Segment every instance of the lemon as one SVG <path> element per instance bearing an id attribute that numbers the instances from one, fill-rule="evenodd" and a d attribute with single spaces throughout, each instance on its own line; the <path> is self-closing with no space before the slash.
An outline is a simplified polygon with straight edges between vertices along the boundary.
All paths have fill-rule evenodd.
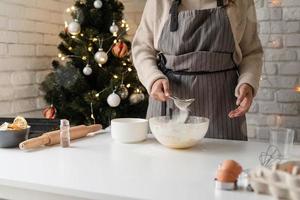
<path id="1" fill-rule="evenodd" d="M 28 124 L 25 118 L 20 116 L 17 116 L 14 120 L 12 125 L 16 128 L 17 127 L 21 129 L 26 129 L 28 125 Z"/>

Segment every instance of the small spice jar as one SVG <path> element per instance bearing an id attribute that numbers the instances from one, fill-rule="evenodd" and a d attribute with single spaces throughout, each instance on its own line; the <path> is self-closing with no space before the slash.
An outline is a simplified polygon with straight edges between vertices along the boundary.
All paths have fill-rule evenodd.
<path id="1" fill-rule="evenodd" d="M 60 141 L 61 147 L 65 148 L 70 146 L 70 124 L 68 120 L 64 119 L 63 118 L 60 122 Z"/>

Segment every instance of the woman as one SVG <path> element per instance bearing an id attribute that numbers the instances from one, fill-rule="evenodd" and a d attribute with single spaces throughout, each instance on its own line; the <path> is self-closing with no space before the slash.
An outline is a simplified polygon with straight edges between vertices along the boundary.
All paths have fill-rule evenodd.
<path id="1" fill-rule="evenodd" d="M 157 116 L 174 107 L 173 103 L 169 99 L 170 94 L 183 98 L 195 98 L 196 100 L 190 108 L 193 115 L 209 117 L 210 121 L 210 126 L 206 137 L 214 138 L 240 140 L 247 140 L 246 122 L 245 114 L 249 109 L 257 91 L 261 74 L 263 52 L 257 32 L 256 14 L 253 0 L 147 0 L 140 26 L 137 31 L 133 43 L 133 60 L 140 79 L 151 96 L 148 109 L 147 117 Z M 163 106 L 162 102 L 167 102 L 167 107 Z"/>

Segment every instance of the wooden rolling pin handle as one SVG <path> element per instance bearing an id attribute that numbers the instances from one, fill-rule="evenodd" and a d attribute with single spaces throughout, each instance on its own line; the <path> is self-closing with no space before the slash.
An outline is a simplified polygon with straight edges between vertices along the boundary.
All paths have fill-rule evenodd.
<path id="1" fill-rule="evenodd" d="M 100 131 L 102 129 L 102 125 L 98 124 L 93 124 L 95 125 L 91 125 L 87 127 L 88 129 L 88 133 L 97 132 L 95 131 Z"/>
<path id="2" fill-rule="evenodd" d="M 22 150 L 26 150 L 30 149 L 37 148 L 43 145 L 47 145 L 50 141 L 49 137 L 46 135 L 45 135 L 35 138 L 30 139 L 23 142 L 19 144 L 19 148 Z"/>

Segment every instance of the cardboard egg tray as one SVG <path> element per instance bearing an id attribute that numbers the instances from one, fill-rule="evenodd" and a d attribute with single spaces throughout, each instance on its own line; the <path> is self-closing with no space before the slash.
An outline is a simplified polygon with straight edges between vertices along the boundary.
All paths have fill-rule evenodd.
<path id="1" fill-rule="evenodd" d="M 300 161 L 289 161 L 291 162 L 286 162 L 282 164 L 277 164 L 271 169 L 263 167 L 260 167 L 250 172 L 250 183 L 255 192 L 261 194 L 267 194 L 271 195 L 277 199 L 300 200 L 300 176 L 299 172 L 300 166 Z M 288 172 L 285 170 L 289 168 L 291 170 Z M 292 172 L 290 166 L 293 166 Z"/>

